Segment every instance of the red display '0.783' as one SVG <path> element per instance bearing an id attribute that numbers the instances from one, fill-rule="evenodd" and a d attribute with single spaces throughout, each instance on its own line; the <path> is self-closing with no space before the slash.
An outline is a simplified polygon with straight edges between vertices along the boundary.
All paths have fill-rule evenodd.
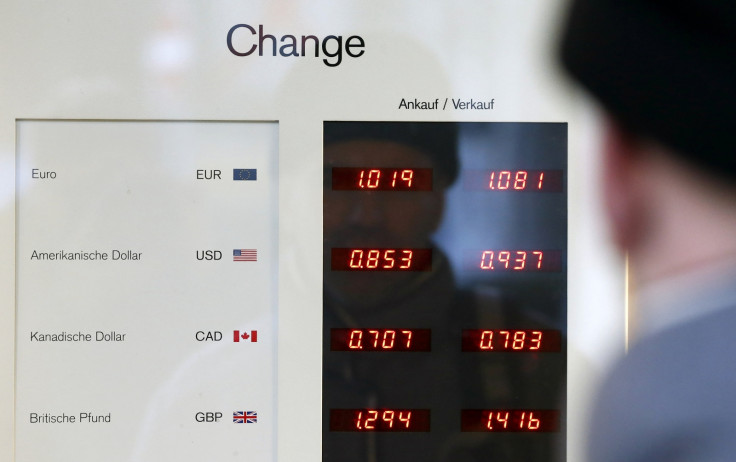
<path id="1" fill-rule="evenodd" d="M 431 351 L 431 329 L 375 328 L 352 328 L 333 328 L 330 333 L 331 337 L 330 344 L 331 351 L 401 351 L 406 352 Z"/>
<path id="2" fill-rule="evenodd" d="M 462 351 L 479 352 L 557 352 L 561 351 L 561 330 L 529 330 L 507 329 L 463 329 L 462 334 Z"/>
<path id="3" fill-rule="evenodd" d="M 432 249 L 373 248 L 333 248 L 331 256 L 331 269 L 342 271 L 430 271 L 432 266 Z"/>
<path id="4" fill-rule="evenodd" d="M 357 432 L 430 432 L 430 409 L 387 409 L 330 409 L 330 431 Z"/>
<path id="5" fill-rule="evenodd" d="M 332 167 L 332 190 L 380 191 L 432 191 L 432 168 L 408 168 L 364 167 L 360 168 L 342 167 Z"/>
<path id="6" fill-rule="evenodd" d="M 475 409 L 463 409 L 461 413 L 461 431 L 466 432 L 559 432 L 559 411 L 555 410 L 506 409 L 481 410 Z"/>

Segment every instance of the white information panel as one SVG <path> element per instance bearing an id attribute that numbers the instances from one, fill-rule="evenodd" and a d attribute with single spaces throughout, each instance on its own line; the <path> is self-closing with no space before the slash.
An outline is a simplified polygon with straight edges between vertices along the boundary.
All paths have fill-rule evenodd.
<path id="1" fill-rule="evenodd" d="M 278 219 L 277 123 L 69 121 L 23 121 L 18 122 L 18 187 L 17 320 L 17 350 L 16 441 L 17 460 L 165 460 L 183 457 L 229 459 L 238 452 L 263 461 L 274 459 L 274 397 L 277 296 L 276 287 Z"/>
<path id="2" fill-rule="evenodd" d="M 323 440 L 360 441 L 366 448 L 384 448 L 396 441 L 434 440 L 440 412 L 422 403 L 330 404 L 329 368 L 342 368 L 347 383 L 355 383 L 362 359 L 400 363 L 405 352 L 343 353 L 329 343 L 332 333 L 435 329 L 424 337 L 439 340 L 442 324 L 351 325 L 344 311 L 331 279 L 348 271 L 325 258 L 335 249 L 402 249 L 443 249 L 416 275 L 431 277 L 446 259 L 454 265 L 445 275 L 469 286 L 479 279 L 456 266 L 467 244 L 504 264 L 536 249 L 557 257 L 554 316 L 539 325 L 461 325 L 468 335 L 548 329 L 561 340 L 559 349 L 544 356 L 561 360 L 554 377 L 563 383 L 544 454 L 531 462 L 580 461 L 591 392 L 610 359 L 623 351 L 625 333 L 623 264 L 607 239 L 599 195 L 596 114 L 569 85 L 556 64 L 555 49 L 565 0 L 470 0 L 459 2 L 420 0 L 130 0 L 68 0 L 61 2 L 6 0 L 0 8 L 0 392 L 0 462 L 179 461 L 332 462 L 394 462 L 374 449 L 324 449 Z M 434 169 L 419 191 L 378 191 L 395 212 L 402 198 L 428 198 L 422 209 L 434 217 L 417 244 L 340 241 L 325 224 L 330 198 L 370 202 L 373 196 L 330 181 L 353 178 L 349 170 Z M 382 149 L 370 155 L 378 164 L 357 164 L 328 150 L 341 148 L 329 129 L 350 122 L 360 126 L 433 122 L 459 131 L 449 150 L 425 137 L 417 161 L 399 165 L 400 158 Z M 493 440 L 478 422 L 501 416 L 551 410 L 545 402 L 514 398 L 514 387 L 506 387 L 509 400 L 496 405 L 481 401 L 483 411 L 461 424 L 461 411 L 477 407 L 471 403 L 448 408 L 448 435 L 472 446 L 475 439 Z M 498 210 L 479 221 L 473 213 L 492 192 L 456 195 L 473 168 L 496 174 L 485 186 L 503 190 L 511 175 L 561 175 L 556 191 L 493 193 Z M 543 293 L 518 281 L 545 279 L 541 274 L 503 274 L 484 280 L 483 297 L 544 314 Z M 445 354 L 435 344 L 405 353 L 452 382 L 475 374 L 451 376 L 449 365 L 432 357 L 477 357 L 450 337 Z M 549 222 L 562 233 L 554 247 L 532 248 L 510 224 L 541 233 Z M 407 409 L 423 410 L 414 433 L 384 431 L 391 414 L 408 418 Z M 561 197 L 557 219 L 531 219 L 526 201 L 542 202 Z M 401 462 L 443 462 L 437 450 L 429 461 L 407 446 Z M 389 410 L 380 435 L 361 418 Z M 499 353 L 518 369 L 533 352 Z M 504 435 L 524 447 L 536 428 L 525 420 L 527 433 Z M 492 162 L 495 155 L 524 159 L 539 155 L 539 163 Z M 476 242 L 467 240 L 468 215 L 480 226 Z M 431 399 L 448 405 L 461 400 L 463 391 Z M 346 422 L 329 426 L 330 409 L 348 416 Z M 551 388 L 535 379 L 523 382 L 534 391 Z M 392 215 L 407 226 L 411 214 L 400 210 Z M 491 242 L 483 226 L 505 239 Z M 551 126 L 552 136 L 528 134 Z M 481 356 L 494 371 L 496 355 Z M 560 160 L 548 165 L 552 145 Z M 455 151 L 458 158 L 447 164 L 446 154 Z M 421 293 L 437 305 L 429 290 Z"/>

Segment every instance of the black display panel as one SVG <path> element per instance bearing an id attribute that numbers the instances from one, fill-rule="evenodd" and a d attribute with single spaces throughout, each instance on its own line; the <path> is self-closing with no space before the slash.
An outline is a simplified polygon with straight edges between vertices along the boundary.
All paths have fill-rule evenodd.
<path id="1" fill-rule="evenodd" d="M 323 462 L 400 462 L 513 461 L 552 462 L 564 454 L 567 307 L 567 124 L 561 123 L 340 122 L 324 122 L 323 375 Z"/>

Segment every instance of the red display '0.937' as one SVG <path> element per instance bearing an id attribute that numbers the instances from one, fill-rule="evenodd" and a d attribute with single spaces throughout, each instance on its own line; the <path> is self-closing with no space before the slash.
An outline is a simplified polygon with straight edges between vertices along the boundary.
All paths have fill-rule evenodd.
<path id="1" fill-rule="evenodd" d="M 342 271 L 430 271 L 432 266 L 432 249 L 403 249 L 381 248 L 333 248 L 331 256 L 331 269 Z"/>
<path id="2" fill-rule="evenodd" d="M 379 191 L 432 191 L 432 168 L 413 168 L 363 167 L 359 168 L 343 167 L 332 167 L 332 190 Z"/>
<path id="3" fill-rule="evenodd" d="M 330 431 L 359 432 L 430 432 L 430 411 L 426 409 L 387 409 L 330 409 Z"/>
<path id="4" fill-rule="evenodd" d="M 522 250 L 490 249 L 477 251 L 474 251 L 470 258 L 476 261 L 470 263 L 480 270 L 491 272 L 558 272 L 562 270 L 562 252 L 558 250 L 536 250 L 532 249 Z"/>

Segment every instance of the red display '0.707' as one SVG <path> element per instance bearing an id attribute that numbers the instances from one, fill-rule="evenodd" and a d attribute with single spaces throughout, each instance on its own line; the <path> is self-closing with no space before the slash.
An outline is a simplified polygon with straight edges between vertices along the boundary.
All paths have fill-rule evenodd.
<path id="1" fill-rule="evenodd" d="M 330 351 L 391 351 L 404 352 L 431 351 L 431 329 L 378 328 L 332 328 L 330 334 Z"/>
<path id="2" fill-rule="evenodd" d="M 430 271 L 432 266 L 432 249 L 368 248 L 333 248 L 331 256 L 331 269 L 342 271 Z"/>
<path id="3" fill-rule="evenodd" d="M 426 409 L 387 409 L 330 409 L 330 431 L 361 432 L 430 432 L 430 411 Z"/>
<path id="4" fill-rule="evenodd" d="M 489 352 L 561 352 L 561 331 L 552 329 L 540 330 L 496 329 L 463 329 L 462 334 L 462 351 Z"/>

